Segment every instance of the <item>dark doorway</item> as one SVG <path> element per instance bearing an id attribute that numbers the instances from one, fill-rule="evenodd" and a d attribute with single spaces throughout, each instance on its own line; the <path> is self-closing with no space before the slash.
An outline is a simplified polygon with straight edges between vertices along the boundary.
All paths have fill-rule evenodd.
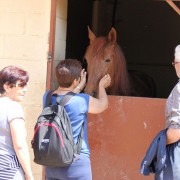
<path id="1" fill-rule="evenodd" d="M 68 14 L 67 35 L 66 58 L 76 58 L 82 61 L 84 54 L 89 43 L 87 28 L 88 24 L 97 36 L 107 34 L 112 26 L 114 26 L 117 32 L 118 43 L 122 48 L 124 52 L 129 70 L 137 70 L 145 72 L 153 78 L 157 87 L 157 97 L 162 98 L 166 98 L 175 84 L 178 80 L 175 73 L 174 69 L 171 64 L 174 57 L 173 56 L 175 46 L 180 43 L 180 38 L 179 34 L 180 30 L 180 17 L 166 1 L 144 0 L 133 0 L 129 1 L 125 0 L 93 0 L 95 1 L 87 0 L 69 0 L 68 5 Z M 177 6 L 180 6 L 180 2 L 175 2 Z"/>

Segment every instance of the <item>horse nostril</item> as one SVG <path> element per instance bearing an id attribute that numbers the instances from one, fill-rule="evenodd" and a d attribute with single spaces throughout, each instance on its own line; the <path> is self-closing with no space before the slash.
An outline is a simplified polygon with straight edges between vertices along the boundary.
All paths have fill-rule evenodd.
<path id="1" fill-rule="evenodd" d="M 93 98 L 94 97 L 96 97 L 96 92 L 94 90 L 92 93 Z"/>

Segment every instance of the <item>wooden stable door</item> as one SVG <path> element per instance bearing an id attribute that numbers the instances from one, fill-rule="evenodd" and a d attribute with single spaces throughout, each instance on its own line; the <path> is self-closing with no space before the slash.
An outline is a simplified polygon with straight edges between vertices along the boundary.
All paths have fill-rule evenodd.
<path id="1" fill-rule="evenodd" d="M 116 96 L 109 96 L 109 108 L 104 112 L 98 115 L 88 115 L 89 121 L 88 126 L 89 140 L 91 151 L 91 160 L 93 176 L 93 180 L 153 180 L 153 175 L 149 176 L 144 176 L 140 174 L 140 167 L 142 159 L 145 155 L 146 151 L 154 137 L 159 131 L 165 127 L 165 99 L 149 98 L 126 97 Z"/>

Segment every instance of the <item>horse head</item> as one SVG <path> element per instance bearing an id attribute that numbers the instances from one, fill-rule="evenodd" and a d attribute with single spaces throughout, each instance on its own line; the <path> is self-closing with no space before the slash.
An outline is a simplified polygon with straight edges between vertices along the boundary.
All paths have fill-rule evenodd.
<path id="1" fill-rule="evenodd" d="M 87 69 L 88 77 L 87 84 L 85 90 L 85 92 L 93 96 L 96 96 L 98 92 L 98 85 L 100 80 L 105 74 L 109 74 L 111 77 L 111 84 L 107 89 L 107 93 L 110 94 L 114 94 L 118 95 L 120 91 L 124 95 L 127 93 L 128 89 L 128 76 L 126 68 L 126 64 L 124 56 L 119 46 L 116 42 L 116 30 L 112 27 L 107 36 L 96 37 L 94 33 L 88 28 L 90 43 L 85 53 L 85 58 L 87 62 Z"/>

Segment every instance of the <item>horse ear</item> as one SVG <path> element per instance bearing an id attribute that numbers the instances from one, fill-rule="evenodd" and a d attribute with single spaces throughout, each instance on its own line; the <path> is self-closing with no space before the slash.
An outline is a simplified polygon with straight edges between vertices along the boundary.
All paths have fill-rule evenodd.
<path id="1" fill-rule="evenodd" d="M 108 39 L 112 42 L 115 43 L 116 41 L 116 32 L 115 28 L 112 27 L 108 35 Z"/>
<path id="2" fill-rule="evenodd" d="M 88 36 L 90 40 L 90 44 L 94 43 L 93 42 L 96 38 L 96 37 L 89 27 L 88 25 Z"/>

